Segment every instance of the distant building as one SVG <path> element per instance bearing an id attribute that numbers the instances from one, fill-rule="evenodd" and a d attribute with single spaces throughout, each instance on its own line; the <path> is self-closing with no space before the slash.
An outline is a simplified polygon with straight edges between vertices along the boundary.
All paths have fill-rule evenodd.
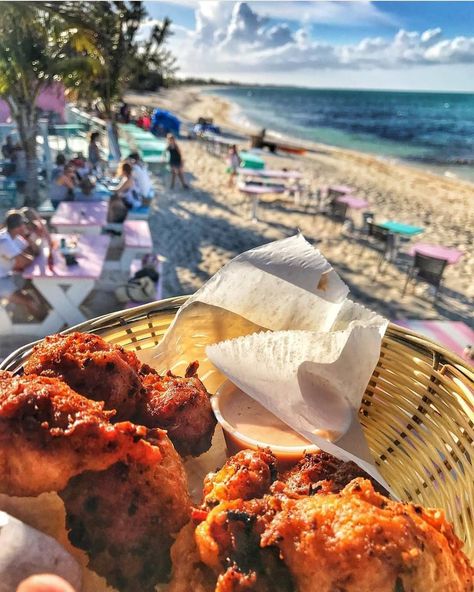
<path id="1" fill-rule="evenodd" d="M 39 96 L 36 103 L 38 107 L 49 120 L 56 122 L 65 122 L 65 110 L 66 102 L 63 84 L 55 83 L 54 84 L 42 91 Z M 9 121 L 10 115 L 10 110 L 6 102 L 0 99 L 0 124 Z"/>

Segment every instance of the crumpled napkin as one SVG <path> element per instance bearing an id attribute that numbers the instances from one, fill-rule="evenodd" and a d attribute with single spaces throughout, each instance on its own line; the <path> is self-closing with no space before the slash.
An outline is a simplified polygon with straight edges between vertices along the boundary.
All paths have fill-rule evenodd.
<path id="1" fill-rule="evenodd" d="M 353 460 L 388 488 L 376 467 L 357 418 L 361 400 L 379 357 L 382 337 L 388 324 L 387 320 L 348 299 L 348 288 L 324 257 L 301 234 L 244 252 L 228 263 L 183 305 L 154 354 L 153 365 L 160 371 L 182 372 L 186 364 L 195 359 L 200 361 L 200 377 L 212 393 L 226 377 L 303 436 L 324 450 L 346 461 Z M 324 438 L 329 434 L 332 442 Z"/>

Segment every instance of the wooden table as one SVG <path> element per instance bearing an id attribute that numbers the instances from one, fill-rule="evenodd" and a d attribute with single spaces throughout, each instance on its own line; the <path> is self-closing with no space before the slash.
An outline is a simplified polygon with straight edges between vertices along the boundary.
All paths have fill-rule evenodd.
<path id="1" fill-rule="evenodd" d="M 252 198 L 251 220 L 254 222 L 258 222 L 257 211 L 260 196 L 264 195 L 275 194 L 283 193 L 286 188 L 280 185 L 260 185 L 249 183 L 238 184 L 238 188 L 240 192 L 251 196 Z"/>
<path id="2" fill-rule="evenodd" d="M 237 171 L 238 174 L 248 177 L 269 178 L 279 179 L 284 180 L 288 180 L 301 179 L 303 176 L 301 172 L 293 170 L 283 170 L 261 169 L 260 170 L 243 168 L 239 168 Z"/>
<path id="3" fill-rule="evenodd" d="M 124 242 L 124 247 L 120 262 L 120 267 L 124 272 L 128 272 L 133 259 L 139 258 L 145 254 L 150 253 L 153 249 L 153 243 L 148 223 L 146 220 L 126 220 L 123 224 L 123 229 L 122 234 Z"/>
<path id="4" fill-rule="evenodd" d="M 402 223 L 395 221 L 388 221 L 376 225 L 388 230 L 393 233 L 408 236 L 413 236 L 424 232 L 424 228 Z"/>
<path id="5" fill-rule="evenodd" d="M 361 198 L 351 195 L 344 195 L 337 198 L 336 199 L 337 202 L 347 204 L 348 207 L 352 209 L 364 209 L 369 206 L 369 202 Z"/>
<path id="6" fill-rule="evenodd" d="M 330 185 L 332 186 L 328 186 L 328 196 L 336 195 L 336 196 L 340 195 L 344 195 L 352 193 L 355 190 L 352 187 L 344 185 Z"/>
<path id="7" fill-rule="evenodd" d="M 455 264 L 460 260 L 464 253 L 458 249 L 445 247 L 440 245 L 436 245 L 424 243 L 416 243 L 409 249 L 409 255 L 415 256 L 415 253 L 447 261 L 448 264 Z"/>
<path id="8" fill-rule="evenodd" d="M 51 307 L 45 319 L 41 323 L 11 324 L 11 333 L 33 335 L 38 337 L 59 331 L 66 325 L 73 326 L 86 320 L 85 316 L 80 309 L 80 305 L 90 293 L 101 275 L 110 240 L 109 236 L 101 235 L 80 235 L 78 239 L 76 259 L 78 263 L 72 266 L 67 266 L 63 256 L 58 250 L 53 253 L 54 264 L 51 270 L 48 265 L 47 257 L 49 250 L 46 245 L 31 265 L 24 270 L 23 277 L 31 280 L 34 286 L 46 300 Z M 59 245 L 61 238 L 71 239 L 67 236 L 52 234 L 52 240 Z"/>
<path id="9" fill-rule="evenodd" d="M 71 233 L 94 234 L 100 234 L 102 229 L 107 223 L 108 201 L 95 201 L 91 202 L 75 201 L 73 202 L 64 202 L 60 203 L 50 222 L 57 232 L 63 234 Z"/>

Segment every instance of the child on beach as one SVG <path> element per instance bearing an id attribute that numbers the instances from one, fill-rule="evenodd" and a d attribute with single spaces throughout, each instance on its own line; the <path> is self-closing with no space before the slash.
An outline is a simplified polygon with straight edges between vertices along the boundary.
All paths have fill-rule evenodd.
<path id="1" fill-rule="evenodd" d="M 171 134 L 167 134 L 167 150 L 169 154 L 169 162 L 171 170 L 171 178 L 170 189 L 173 189 L 175 184 L 176 176 L 178 176 L 184 190 L 189 188 L 184 179 L 183 172 L 183 162 L 181 152 L 179 148 L 173 135 Z"/>
<path id="2" fill-rule="evenodd" d="M 235 180 L 237 176 L 237 172 L 240 165 L 240 157 L 236 145 L 232 145 L 229 149 L 227 161 L 228 161 L 228 166 L 227 171 L 229 174 L 229 184 L 228 182 L 229 187 L 235 184 Z"/>

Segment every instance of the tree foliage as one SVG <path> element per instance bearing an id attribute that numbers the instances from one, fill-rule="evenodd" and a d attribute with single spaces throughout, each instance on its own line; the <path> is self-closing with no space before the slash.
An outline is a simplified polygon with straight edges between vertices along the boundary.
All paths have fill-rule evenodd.
<path id="1" fill-rule="evenodd" d="M 114 105 L 132 81 L 141 86 L 163 84 L 166 78 L 174 73 L 174 59 L 164 45 L 170 34 L 171 21 L 167 19 L 151 28 L 149 39 L 139 39 L 138 31 L 147 14 L 142 1 L 106 1 L 96 2 L 68 0 L 63 2 L 21 2 L 5 1 L 1 3 L 2 13 L 0 20 L 0 95 L 6 99 L 16 122 L 27 160 L 27 203 L 34 205 L 38 196 L 36 144 L 38 116 L 35 104 L 39 93 L 54 81 L 61 81 L 79 97 L 89 100 L 100 99 L 106 117 L 111 119 Z"/>
<path id="2" fill-rule="evenodd" d="M 92 72 L 94 64 L 88 57 L 77 53 L 75 47 L 79 40 L 78 30 L 68 26 L 56 15 L 32 6 L 29 2 L 20 3 L 7 1 L 2 3 L 2 15 L 0 19 L 0 94 L 7 102 L 17 126 L 22 145 L 25 151 L 27 164 L 26 195 L 28 204 L 35 205 L 38 197 L 36 138 L 38 130 L 38 115 L 35 103 L 40 92 L 55 81 L 74 76 L 77 71 Z"/>
<path id="3" fill-rule="evenodd" d="M 80 2 L 69 0 L 60 3 L 52 2 L 42 3 L 51 11 L 62 17 L 65 21 L 78 27 L 89 35 L 90 45 L 84 48 L 84 54 L 95 60 L 97 65 L 95 74 L 78 86 L 78 97 L 89 100 L 93 98 L 100 99 L 106 116 L 112 118 L 113 104 L 122 97 L 123 93 L 129 86 L 142 85 L 161 86 L 167 77 L 174 73 L 174 58 L 164 46 L 166 41 L 171 33 L 170 29 L 171 21 L 165 18 L 161 25 L 152 26 L 148 39 L 143 39 L 138 35 L 139 29 L 147 14 L 143 2 L 137 1 Z"/>

